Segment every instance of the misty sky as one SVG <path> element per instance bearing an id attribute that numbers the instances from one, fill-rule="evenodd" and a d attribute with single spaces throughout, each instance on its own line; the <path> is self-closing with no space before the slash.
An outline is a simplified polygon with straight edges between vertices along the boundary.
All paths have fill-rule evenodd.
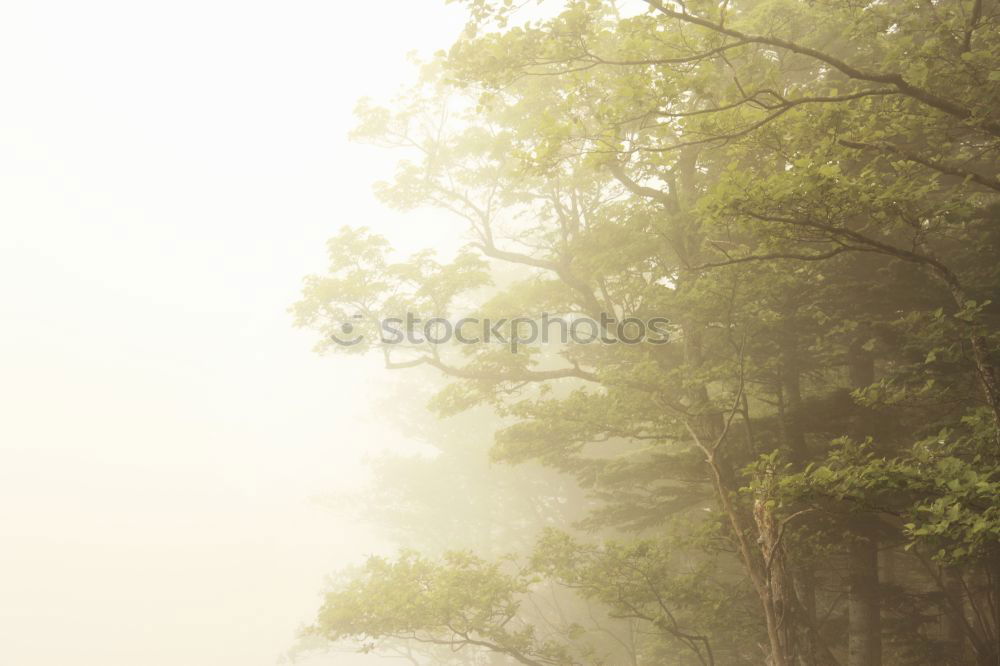
<path id="1" fill-rule="evenodd" d="M 342 224 L 367 224 L 413 248 L 454 239 L 454 222 L 431 215 L 402 216 L 382 208 L 371 195 L 371 181 L 390 174 L 396 155 L 347 143 L 354 103 L 360 95 L 387 95 L 411 76 L 404 53 L 447 47 L 464 20 L 462 9 L 442 2 L 164 1 L 8 2 L 0 14 L 0 593 L 0 666 L 252 666 L 273 664 L 317 606 L 325 574 L 380 547 L 371 534 L 313 499 L 361 484 L 364 455 L 403 442 L 372 413 L 386 378 L 376 362 L 321 358 L 311 353 L 314 333 L 293 330 L 286 309 L 297 297 L 302 276 L 324 269 L 324 243 Z M 336 657 L 324 663 L 353 664 L 351 657 Z"/>

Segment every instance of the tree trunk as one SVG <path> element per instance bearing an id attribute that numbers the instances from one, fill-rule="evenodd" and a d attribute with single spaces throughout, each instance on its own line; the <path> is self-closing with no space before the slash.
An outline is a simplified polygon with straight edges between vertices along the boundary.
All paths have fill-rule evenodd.
<path id="1" fill-rule="evenodd" d="M 948 644 L 948 663 L 957 666 L 965 663 L 966 625 L 964 621 L 964 592 L 960 572 L 953 568 L 943 569 L 942 576 L 945 597 L 942 602 L 942 614 L 944 621 L 944 638 Z"/>
<path id="2" fill-rule="evenodd" d="M 984 567 L 985 586 L 984 595 L 985 599 L 980 611 L 984 617 L 984 630 L 986 647 L 982 652 L 981 664 L 992 666 L 1000 666 L 1000 554 L 995 547 L 992 554 L 988 557 Z"/>
<path id="3" fill-rule="evenodd" d="M 849 626 L 848 666 L 881 666 L 882 661 L 878 545 L 871 526 L 863 515 L 860 524 L 850 542 L 848 555 L 849 569 L 849 593 L 848 604 Z M 867 387 L 874 382 L 874 358 L 863 349 L 864 338 L 860 338 L 849 352 L 848 366 L 851 386 L 855 389 Z M 872 415 L 865 410 L 859 418 L 856 430 L 859 438 L 869 435 Z"/>
<path id="4" fill-rule="evenodd" d="M 881 629 L 877 542 L 870 537 L 855 535 L 849 547 L 849 641 L 847 666 L 880 666 L 882 661 L 881 652 Z"/>
<path id="5" fill-rule="evenodd" d="M 783 440 L 790 453 L 790 459 L 797 472 L 804 467 L 808 459 L 805 435 L 802 423 L 802 407 L 801 374 L 794 343 L 786 338 L 780 342 L 780 373 L 781 389 L 779 399 L 780 424 Z"/>
<path id="6" fill-rule="evenodd" d="M 802 401 L 801 368 L 795 341 L 791 334 L 785 333 L 779 340 L 780 356 L 780 388 L 778 399 L 779 421 L 782 443 L 788 451 L 793 470 L 798 472 L 805 468 L 809 458 L 802 418 Z M 790 567 L 795 596 L 798 602 L 796 625 L 800 634 L 797 638 L 799 646 L 799 662 L 804 666 L 816 666 L 833 663 L 827 648 L 822 644 L 816 627 L 818 622 L 816 610 L 816 582 L 812 562 L 807 559 Z"/>

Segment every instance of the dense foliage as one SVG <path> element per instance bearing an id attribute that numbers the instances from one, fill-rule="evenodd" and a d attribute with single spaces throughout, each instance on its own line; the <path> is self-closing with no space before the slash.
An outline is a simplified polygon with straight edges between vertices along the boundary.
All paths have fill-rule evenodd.
<path id="1" fill-rule="evenodd" d="M 387 240 L 361 228 L 347 228 L 330 242 L 330 272 L 307 280 L 296 321 L 322 332 L 321 350 L 383 354 L 388 368 L 431 370 L 449 379 L 430 407 L 464 426 L 448 430 L 451 443 L 477 439 L 485 422 L 497 430 L 489 455 L 497 463 L 530 466 L 523 483 L 503 486 L 530 499 L 494 498 L 508 522 L 491 530 L 491 544 L 510 543 L 506 556 L 457 550 L 373 560 L 331 592 L 312 632 L 364 645 L 445 645 L 447 651 L 406 652 L 416 664 L 499 658 L 525 664 L 849 664 L 1000 664 L 1000 261 L 1000 4 L 990 0 L 753 0 L 625 3 L 570 0 L 528 20 L 513 1 L 466 0 L 471 21 L 461 40 L 424 67 L 422 80 L 389 108 L 361 102 L 357 138 L 404 151 L 395 179 L 377 188 L 386 203 L 399 208 L 435 207 L 458 219 L 470 242 L 456 257 L 396 256 Z M 606 341 L 592 344 L 382 344 L 378 321 L 407 312 L 436 316 L 669 318 L 672 333 L 668 344 L 623 344 L 609 323 Z M 455 489 L 457 504 L 477 472 L 441 465 L 439 483 Z M 334 342 L 348 320 L 366 337 L 353 347 Z"/>

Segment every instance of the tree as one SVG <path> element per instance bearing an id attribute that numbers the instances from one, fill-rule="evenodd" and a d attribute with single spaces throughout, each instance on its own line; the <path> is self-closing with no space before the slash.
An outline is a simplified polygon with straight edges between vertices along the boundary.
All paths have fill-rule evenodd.
<path id="1" fill-rule="evenodd" d="M 873 665 L 891 658 L 919 664 L 925 656 L 898 648 L 914 626 L 929 642 L 940 641 L 917 611 L 886 608 L 878 551 L 881 544 L 923 566 L 932 558 L 956 571 L 909 586 L 926 610 L 932 591 L 943 596 L 952 627 L 982 665 L 996 661 L 1000 571 L 987 500 L 999 476 L 1000 412 L 996 310 L 998 193 L 1000 10 L 995 3 L 972 1 L 845 3 L 774 1 L 647 3 L 649 11 L 627 16 L 613 2 L 571 1 L 552 17 L 518 24 L 514 4 L 469 0 L 471 28 L 393 110 L 361 104 L 358 137 L 409 151 L 393 183 L 378 190 L 392 206 L 435 206 L 465 220 L 471 244 L 445 264 L 425 253 L 396 262 L 385 239 L 348 229 L 331 245 L 331 273 L 308 282 L 297 320 L 329 336 L 357 313 L 367 322 L 365 340 L 347 352 L 382 351 L 390 369 L 430 366 L 455 381 L 433 401 L 443 415 L 485 405 L 505 419 L 491 455 L 504 463 L 537 461 L 569 474 L 600 504 L 585 525 L 597 531 L 619 530 L 637 539 L 663 531 L 673 517 L 701 515 L 726 543 L 755 597 L 768 663 Z M 516 323 L 498 328 L 509 345 L 380 344 L 378 322 L 410 311 L 425 319 L 465 313 L 484 317 L 586 316 L 602 323 L 603 344 L 518 345 Z M 545 570 L 546 577 L 573 584 L 615 613 L 627 602 L 573 576 L 597 562 L 614 581 L 639 557 L 655 572 L 653 589 L 670 589 L 671 568 L 651 549 L 607 550 Z M 663 316 L 674 324 L 670 344 L 623 344 L 617 323 Z M 661 626 L 700 660 L 710 659 L 704 616 L 697 627 Z M 485 286 L 503 265 L 520 274 L 489 291 Z M 637 618 L 659 621 L 630 596 Z M 817 562 L 837 557 L 845 567 L 823 571 Z"/>

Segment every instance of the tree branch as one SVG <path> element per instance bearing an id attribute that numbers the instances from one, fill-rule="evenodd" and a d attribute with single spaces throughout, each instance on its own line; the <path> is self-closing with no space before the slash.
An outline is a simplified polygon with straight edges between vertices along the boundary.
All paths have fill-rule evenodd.
<path id="1" fill-rule="evenodd" d="M 850 148 L 895 154 L 907 161 L 917 163 L 944 174 L 963 178 L 967 178 L 976 183 L 1000 192 L 1000 180 L 995 177 L 990 177 L 933 159 L 923 157 L 900 146 L 886 142 L 881 142 L 876 144 L 852 141 L 843 139 L 838 142 L 844 146 Z"/>
<path id="2" fill-rule="evenodd" d="M 811 58 L 827 64 L 852 79 L 891 85 L 900 93 L 930 107 L 962 120 L 969 120 L 973 118 L 973 112 L 965 107 L 908 82 L 898 73 L 883 73 L 867 71 L 851 65 L 827 53 L 788 40 L 760 35 L 747 34 L 684 11 L 676 11 L 665 6 L 661 0 L 643 0 L 649 5 L 664 15 L 687 23 L 700 26 L 718 34 L 726 35 L 747 43 L 767 45 Z M 993 121 L 982 121 L 980 126 L 991 135 L 1000 136 L 1000 123 Z"/>

